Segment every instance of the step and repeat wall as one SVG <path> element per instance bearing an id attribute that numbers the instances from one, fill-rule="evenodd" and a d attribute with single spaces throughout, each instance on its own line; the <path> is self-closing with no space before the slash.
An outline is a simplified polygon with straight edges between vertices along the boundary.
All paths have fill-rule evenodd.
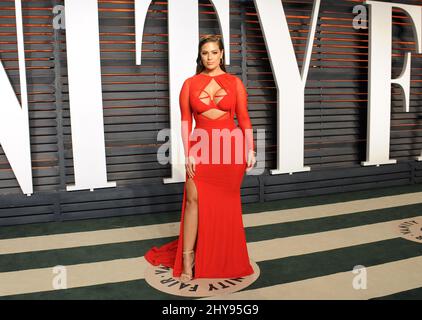
<path id="1" fill-rule="evenodd" d="M 28 0 L 22 2 L 33 190 L 31 197 L 23 193 L 0 142 L 0 225 L 4 225 L 165 212 L 179 213 L 184 183 L 163 183 L 171 174 L 171 164 L 163 165 L 157 161 L 157 151 L 165 142 L 157 140 L 158 132 L 170 127 L 168 55 L 168 3 L 164 1 L 151 1 L 146 18 L 142 42 L 142 65 L 136 65 L 134 0 L 99 0 L 98 5 L 104 126 L 107 180 L 116 182 L 116 187 L 92 190 L 67 191 L 66 187 L 75 183 L 70 119 L 67 69 L 66 32 L 59 18 L 64 1 Z M 366 160 L 368 108 L 368 69 L 369 39 L 367 19 L 356 24 L 356 5 L 365 5 L 363 1 L 333 0 L 321 1 L 305 90 L 304 165 L 310 167 L 311 171 L 272 175 L 269 171 L 277 167 L 277 91 L 263 33 L 253 0 L 230 0 L 230 49 L 230 64 L 225 68 L 242 79 L 248 91 L 248 108 L 254 130 L 265 129 L 265 171 L 259 175 L 245 175 L 241 191 L 243 203 L 263 202 L 290 198 L 411 184 L 422 182 L 422 163 L 416 160 L 422 149 L 422 55 L 415 50 L 417 40 L 410 17 L 401 9 L 393 8 L 392 28 L 392 78 L 398 77 L 403 68 L 405 53 L 412 52 L 409 113 L 404 110 L 403 93 L 398 85 L 391 85 L 390 159 L 396 159 L 398 163 L 378 166 L 364 166 L 360 163 Z M 17 97 L 21 101 L 17 35 L 14 0 L 0 1 L 0 59 Z M 314 0 L 282 0 L 299 69 L 304 59 Z M 221 34 L 218 17 L 211 1 L 199 0 L 199 34 Z M 422 6 L 422 0 L 403 0 L 399 3 Z"/>

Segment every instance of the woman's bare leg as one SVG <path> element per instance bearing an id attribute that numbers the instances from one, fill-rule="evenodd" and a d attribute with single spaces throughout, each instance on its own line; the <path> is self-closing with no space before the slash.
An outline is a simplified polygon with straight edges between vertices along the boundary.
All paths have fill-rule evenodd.
<path id="1" fill-rule="evenodd" d="M 198 211 L 197 192 L 196 187 L 194 181 L 189 177 L 186 182 L 186 204 L 184 216 L 183 237 L 183 251 L 189 251 L 194 249 L 195 243 L 197 235 L 198 221 Z M 183 273 L 191 274 L 190 266 L 192 265 L 193 255 L 189 255 L 183 255 Z"/>

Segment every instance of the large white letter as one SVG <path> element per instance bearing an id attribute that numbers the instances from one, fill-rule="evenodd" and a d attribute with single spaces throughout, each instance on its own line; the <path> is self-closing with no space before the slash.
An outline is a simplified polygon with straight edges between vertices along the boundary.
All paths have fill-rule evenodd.
<path id="1" fill-rule="evenodd" d="M 168 31 L 169 35 L 168 40 L 169 45 L 168 48 L 169 55 L 168 59 L 170 108 L 170 138 L 171 144 L 170 157 L 172 165 L 172 177 L 164 179 L 164 183 L 173 183 L 185 181 L 185 174 L 183 144 L 181 138 L 181 119 L 179 101 L 179 94 L 185 79 L 195 74 L 196 61 L 199 39 L 199 29 L 198 0 L 168 0 Z M 226 64 L 230 65 L 230 55 L 229 0 L 211 0 L 215 8 L 223 36 L 225 51 Z M 143 31 L 148 7 L 151 1 L 147 1 L 135 0 L 136 44 L 136 60 L 137 64 L 141 64 L 141 48 Z"/>
<path id="2" fill-rule="evenodd" d="M 17 42 L 21 99 L 22 108 L 10 83 L 2 63 L 0 61 L 0 141 L 6 156 L 15 175 L 22 192 L 30 196 L 33 192 L 31 159 L 29 126 L 27 90 L 23 31 L 22 18 L 22 9 L 20 0 L 15 0 Z"/>
<path id="3" fill-rule="evenodd" d="M 313 44 L 320 4 L 320 0 L 316 0 L 313 7 L 311 23 L 305 51 L 305 56 L 301 72 L 299 72 L 294 49 L 290 35 L 288 25 L 281 0 L 254 0 L 262 30 L 277 88 L 277 143 L 277 169 L 269 171 L 272 174 L 290 173 L 304 171 L 309 171 L 310 167 L 303 165 L 304 161 L 304 93 L 305 87 Z"/>
<path id="4" fill-rule="evenodd" d="M 75 185 L 66 187 L 68 191 L 87 189 L 110 187 L 115 187 L 116 183 L 107 181 L 104 134 L 102 94 L 100 49 L 99 40 L 99 31 L 98 8 L 97 0 L 65 0 L 66 29 L 67 66 L 68 72 L 70 109 Z"/>
<path id="5" fill-rule="evenodd" d="M 381 2 L 375 1 L 367 1 L 364 3 L 369 4 L 370 17 L 369 38 L 369 59 L 368 108 L 366 160 L 360 163 L 365 166 L 396 163 L 396 159 L 389 159 L 391 98 L 391 84 L 394 83 L 400 85 L 404 92 L 403 101 L 404 111 L 409 112 L 409 103 L 411 60 L 411 53 L 407 52 L 405 56 L 404 66 L 399 77 L 395 79 L 391 79 L 392 29 L 392 7 L 398 7 L 405 11 L 410 17 L 414 24 L 414 31 L 417 41 L 417 51 L 422 54 L 422 20 L 421 22 L 422 9 L 420 6 Z M 417 160 L 422 160 L 420 156 Z"/>

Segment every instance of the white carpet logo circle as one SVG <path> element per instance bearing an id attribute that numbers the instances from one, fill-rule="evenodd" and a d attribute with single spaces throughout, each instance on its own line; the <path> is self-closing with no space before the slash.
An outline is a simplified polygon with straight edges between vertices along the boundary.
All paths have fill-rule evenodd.
<path id="1" fill-rule="evenodd" d="M 422 217 L 417 217 L 401 222 L 399 225 L 399 230 L 403 238 L 413 241 L 417 242 L 422 243 Z"/>
<path id="2" fill-rule="evenodd" d="M 258 265 L 250 259 L 251 265 L 254 271 L 252 275 L 244 277 L 232 278 L 202 278 L 194 279 L 183 284 L 178 277 L 173 277 L 172 275 L 173 269 L 161 265 L 157 266 L 148 265 L 145 274 L 145 279 L 147 283 L 156 289 L 173 295 L 193 297 L 203 297 L 216 296 L 235 292 L 245 288 L 252 284 L 259 276 L 260 272 Z"/>

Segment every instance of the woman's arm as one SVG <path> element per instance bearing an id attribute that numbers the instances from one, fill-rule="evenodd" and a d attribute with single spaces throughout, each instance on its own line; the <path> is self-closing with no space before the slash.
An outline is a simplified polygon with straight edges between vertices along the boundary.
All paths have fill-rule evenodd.
<path id="1" fill-rule="evenodd" d="M 192 128 L 192 111 L 190 105 L 189 99 L 190 77 L 184 81 L 179 97 L 179 101 L 181 113 L 181 119 L 182 137 L 184 149 L 185 159 L 189 154 L 189 146 L 190 148 L 189 138 Z"/>
<path id="2" fill-rule="evenodd" d="M 245 87 L 241 79 L 236 76 L 236 87 L 237 91 L 236 98 L 237 96 L 236 103 L 236 114 L 238 121 L 239 126 L 243 132 L 247 145 L 247 151 L 255 151 L 251 121 L 249 116 L 247 107 L 248 99 L 248 95 Z"/>

